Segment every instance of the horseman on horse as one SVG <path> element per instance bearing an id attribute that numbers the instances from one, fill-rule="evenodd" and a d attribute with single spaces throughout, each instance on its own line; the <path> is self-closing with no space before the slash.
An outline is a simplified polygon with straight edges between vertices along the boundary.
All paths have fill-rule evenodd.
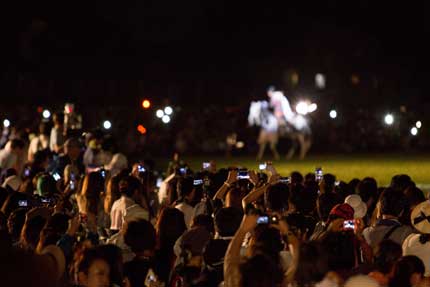
<path id="1" fill-rule="evenodd" d="M 311 131 L 307 119 L 303 116 L 293 112 L 288 100 L 281 91 L 276 91 L 272 85 L 267 91 L 270 102 L 262 101 L 252 102 L 250 108 L 248 120 L 250 126 L 256 125 L 261 127 L 260 133 L 257 142 L 259 145 L 259 151 L 256 159 L 260 161 L 263 156 L 266 145 L 268 143 L 275 159 L 279 159 L 279 154 L 276 147 L 279 137 L 286 136 L 290 138 L 292 142 L 292 146 L 287 155 L 287 160 L 293 156 L 298 145 L 300 146 L 300 158 L 303 159 L 310 148 L 311 144 Z"/>

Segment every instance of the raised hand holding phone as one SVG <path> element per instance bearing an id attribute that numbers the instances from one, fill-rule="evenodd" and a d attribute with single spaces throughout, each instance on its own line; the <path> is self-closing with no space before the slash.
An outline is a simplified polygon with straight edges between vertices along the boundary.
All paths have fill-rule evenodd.
<path id="1" fill-rule="evenodd" d="M 230 170 L 228 174 L 228 176 L 226 182 L 230 184 L 231 184 L 237 181 L 237 179 L 238 171 L 236 170 Z"/>
<path id="2" fill-rule="evenodd" d="M 249 171 L 249 179 L 254 186 L 258 184 L 259 180 L 257 173 L 254 171 Z"/>
<path id="3" fill-rule="evenodd" d="M 266 170 L 272 175 L 278 174 L 278 173 L 272 163 L 273 162 L 267 162 L 266 165 Z"/>

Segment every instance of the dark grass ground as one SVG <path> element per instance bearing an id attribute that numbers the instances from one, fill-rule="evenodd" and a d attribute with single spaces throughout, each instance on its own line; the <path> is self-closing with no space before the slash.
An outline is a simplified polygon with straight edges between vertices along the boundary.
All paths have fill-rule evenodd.
<path id="1" fill-rule="evenodd" d="M 316 166 L 322 166 L 324 173 L 331 173 L 336 175 L 339 180 L 348 181 L 354 178 L 362 178 L 368 176 L 375 177 L 380 186 L 389 184 L 392 176 L 396 174 L 404 173 L 410 175 L 415 182 L 425 189 L 430 189 L 430 154 L 417 154 L 411 155 L 399 154 L 395 155 L 368 154 L 364 155 L 316 155 L 310 156 L 304 160 L 293 159 L 288 161 L 285 159 L 273 162 L 280 174 L 286 176 L 293 171 L 298 171 L 304 174 L 310 172 L 314 172 Z M 195 170 L 201 168 L 203 161 L 215 160 L 217 164 L 217 168 L 232 166 L 241 166 L 257 170 L 259 162 L 251 157 L 235 157 L 229 158 L 217 157 L 185 156 L 183 159 Z M 271 160 L 269 157 L 265 160 Z"/>

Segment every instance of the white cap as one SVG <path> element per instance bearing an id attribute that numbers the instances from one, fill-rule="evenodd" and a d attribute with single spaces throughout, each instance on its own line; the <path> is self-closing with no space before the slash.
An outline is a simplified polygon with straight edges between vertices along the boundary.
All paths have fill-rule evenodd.
<path id="1" fill-rule="evenodd" d="M 359 275 L 351 277 L 350 277 L 347 281 L 344 286 L 347 287 L 379 287 L 379 284 L 373 279 L 368 276 L 364 275 Z"/>
<path id="2" fill-rule="evenodd" d="M 350 195 L 345 199 L 345 203 L 349 204 L 354 210 L 354 218 L 362 218 L 366 215 L 367 211 L 367 207 L 366 203 L 364 203 L 359 195 L 355 194 L 351 195 Z"/>

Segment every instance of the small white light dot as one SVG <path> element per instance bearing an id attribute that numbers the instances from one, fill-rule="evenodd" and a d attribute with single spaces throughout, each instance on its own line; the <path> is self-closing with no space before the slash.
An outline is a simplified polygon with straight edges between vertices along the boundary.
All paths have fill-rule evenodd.
<path id="1" fill-rule="evenodd" d="M 163 123 L 167 124 L 168 123 L 170 122 L 170 117 L 168 115 L 164 115 L 162 118 Z"/>
<path id="2" fill-rule="evenodd" d="M 112 125 L 110 121 L 107 120 L 103 122 L 103 127 L 108 130 L 109 129 L 110 129 Z"/>

